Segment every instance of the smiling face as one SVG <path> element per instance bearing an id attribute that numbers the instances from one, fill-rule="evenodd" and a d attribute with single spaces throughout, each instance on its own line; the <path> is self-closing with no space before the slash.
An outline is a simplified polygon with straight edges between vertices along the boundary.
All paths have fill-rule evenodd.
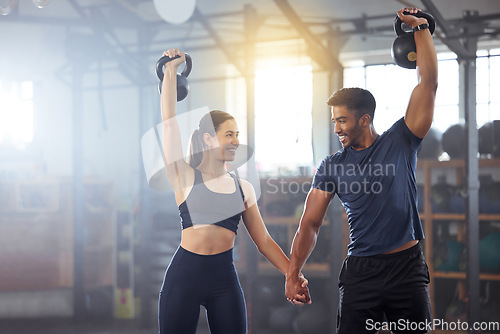
<path id="1" fill-rule="evenodd" d="M 354 113 L 350 111 L 347 107 L 343 106 L 333 106 L 332 109 L 332 120 L 334 123 L 334 131 L 337 135 L 341 143 L 345 148 L 349 147 L 353 147 L 355 149 L 359 148 L 364 135 L 363 128 L 361 124 L 363 121 L 363 117 L 357 120 Z"/>
<path id="2" fill-rule="evenodd" d="M 236 121 L 233 119 L 229 119 L 220 124 L 217 130 L 215 137 L 210 136 L 208 133 L 205 133 L 205 141 L 208 146 L 212 148 L 219 147 L 221 151 L 214 150 L 217 158 L 224 161 L 233 161 L 235 158 L 236 150 L 239 145 L 239 132 Z"/>

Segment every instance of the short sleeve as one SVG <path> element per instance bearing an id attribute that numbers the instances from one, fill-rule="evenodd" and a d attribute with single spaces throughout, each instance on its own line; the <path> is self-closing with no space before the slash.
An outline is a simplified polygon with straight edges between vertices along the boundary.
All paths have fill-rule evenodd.
<path id="1" fill-rule="evenodd" d="M 414 134 L 410 130 L 405 122 L 404 117 L 403 117 L 397 121 L 391 128 L 390 131 L 397 133 L 406 140 L 406 141 L 411 149 L 416 152 L 419 148 L 421 144 L 423 139 L 418 137 Z"/>
<path id="2" fill-rule="evenodd" d="M 333 181 L 332 172 L 332 161 L 331 157 L 327 157 L 322 161 L 317 170 L 315 174 L 313 179 L 312 188 L 318 189 L 327 192 L 334 193 L 336 187 Z"/>

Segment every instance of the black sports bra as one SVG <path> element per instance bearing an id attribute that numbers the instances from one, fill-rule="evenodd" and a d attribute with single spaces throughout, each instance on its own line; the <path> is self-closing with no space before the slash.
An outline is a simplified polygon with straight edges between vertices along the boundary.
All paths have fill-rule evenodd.
<path id="1" fill-rule="evenodd" d="M 185 201 L 179 205 L 182 230 L 197 224 L 214 224 L 228 229 L 232 231 L 236 234 L 239 223 L 241 219 L 242 213 L 245 209 L 244 203 L 245 199 L 239 180 L 233 174 L 229 173 L 235 182 L 236 188 L 235 192 L 231 193 L 220 193 L 214 192 L 207 188 L 203 180 L 200 170 L 194 169 L 195 174 L 195 178 L 193 187 Z"/>

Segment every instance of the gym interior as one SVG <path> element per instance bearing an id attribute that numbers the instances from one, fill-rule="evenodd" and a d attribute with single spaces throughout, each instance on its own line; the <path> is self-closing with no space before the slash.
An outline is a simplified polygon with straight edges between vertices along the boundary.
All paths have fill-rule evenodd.
<path id="1" fill-rule="evenodd" d="M 156 165 L 158 132 L 153 130 L 162 122 L 157 62 L 166 49 L 178 48 L 191 56 L 190 73 L 184 72 L 187 96 L 176 104 L 185 143 L 189 138 L 192 112 L 204 108 L 225 110 L 236 118 L 240 132 L 240 143 L 252 148 L 247 171 L 253 179 L 261 214 L 272 237 L 288 256 L 314 174 L 323 159 L 341 149 L 327 103 L 330 94 L 343 87 L 359 87 L 369 90 L 378 102 L 373 124 L 380 135 L 403 116 L 417 79 L 417 70 L 397 65 L 393 56 L 396 12 L 404 7 L 416 7 L 433 16 L 439 76 L 433 123 L 419 150 L 416 174 L 418 209 L 426 237 L 421 242 L 430 274 L 429 292 L 434 319 L 443 320 L 431 333 L 499 333 L 499 327 L 465 328 L 456 324 L 494 324 L 500 322 L 500 2 L 496 0 L 379 0 L 375 1 L 299 0 L 31 0 L 1 0 L 0 105 L 0 334 L 157 333 L 158 294 L 167 267 L 181 239 L 179 213 L 171 186 L 161 183 L 162 166 Z M 315 247 L 304 268 L 313 303 L 297 308 L 284 298 L 284 276 L 258 252 L 244 227 L 240 225 L 233 256 L 246 300 L 249 334 L 335 333 L 337 319 L 338 275 L 350 241 L 347 217 L 337 196 L 330 205 Z M 197 333 L 209 333 L 205 317 L 201 315 Z M 382 327 L 379 333 L 391 333 Z"/>

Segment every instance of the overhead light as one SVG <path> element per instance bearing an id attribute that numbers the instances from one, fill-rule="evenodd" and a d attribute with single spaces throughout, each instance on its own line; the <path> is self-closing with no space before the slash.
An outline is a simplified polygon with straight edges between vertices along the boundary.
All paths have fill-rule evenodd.
<path id="1" fill-rule="evenodd" d="M 187 21 L 192 15 L 195 9 L 196 5 L 196 0 L 154 0 L 154 3 L 156 10 L 161 18 L 167 22 L 173 24 L 181 24 Z"/>
<path id="2" fill-rule="evenodd" d="M 39 8 L 43 8 L 47 6 L 50 2 L 50 0 L 33 0 L 33 3 Z"/>

